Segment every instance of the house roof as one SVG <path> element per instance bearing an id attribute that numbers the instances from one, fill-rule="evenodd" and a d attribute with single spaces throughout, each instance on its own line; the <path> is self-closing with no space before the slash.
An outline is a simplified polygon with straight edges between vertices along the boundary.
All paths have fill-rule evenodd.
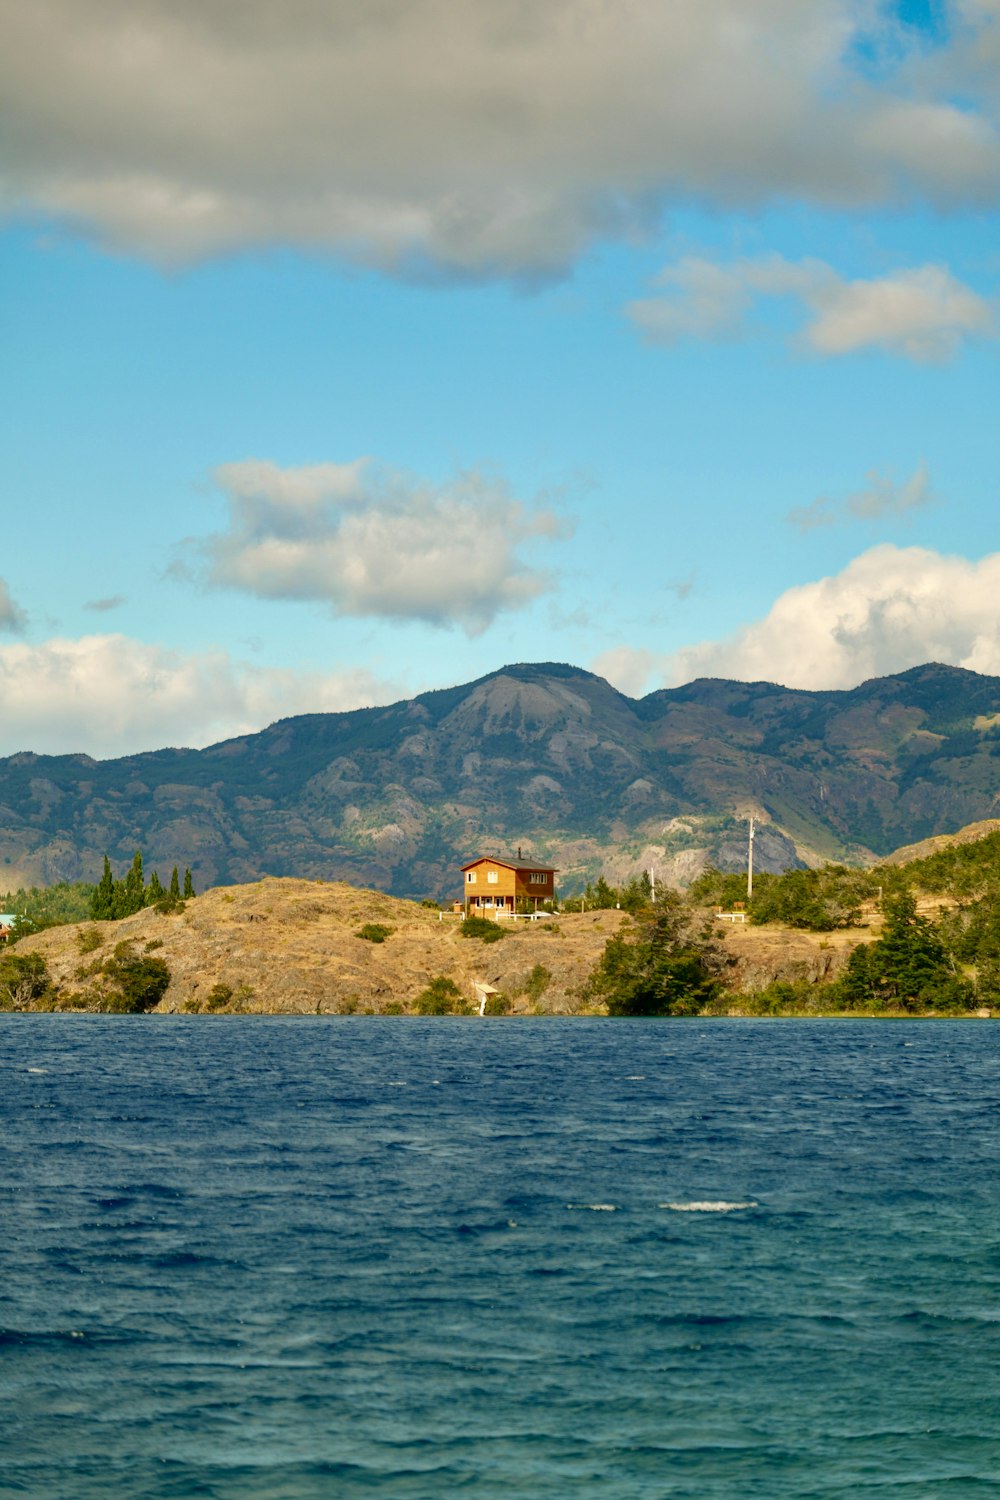
<path id="1" fill-rule="evenodd" d="M 487 862 L 492 863 L 516 872 L 552 874 L 556 873 L 556 868 L 527 862 L 506 860 L 497 856 L 487 855 L 468 862 L 460 867 L 463 872 Z"/>

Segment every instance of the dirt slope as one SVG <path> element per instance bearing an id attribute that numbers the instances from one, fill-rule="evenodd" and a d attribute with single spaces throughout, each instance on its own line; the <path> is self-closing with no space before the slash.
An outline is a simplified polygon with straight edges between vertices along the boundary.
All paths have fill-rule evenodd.
<path id="1" fill-rule="evenodd" d="M 102 981 L 99 969 L 122 941 L 129 941 L 137 952 L 166 960 L 172 978 L 158 1011 L 205 1010 L 214 986 L 225 985 L 234 993 L 229 1008 L 253 1012 L 384 1012 L 388 1007 L 410 1009 L 415 998 L 436 975 L 451 978 L 469 1003 L 475 999 L 475 981 L 486 982 L 511 998 L 515 1012 L 569 1013 L 585 1007 L 579 990 L 624 914 L 607 912 L 566 915 L 548 923 L 517 921 L 501 941 L 489 944 L 461 937 L 458 920 L 408 901 L 338 883 L 270 878 L 252 884 L 214 889 L 189 902 L 181 915 L 161 915 L 151 908 L 119 922 L 86 923 L 52 929 L 19 946 L 17 952 L 40 952 L 64 1001 L 73 994 L 80 1009 L 98 1005 Z M 366 922 L 393 928 L 388 940 L 376 944 L 355 935 Z M 523 989 L 537 964 L 551 974 L 543 991 L 529 996 Z"/>

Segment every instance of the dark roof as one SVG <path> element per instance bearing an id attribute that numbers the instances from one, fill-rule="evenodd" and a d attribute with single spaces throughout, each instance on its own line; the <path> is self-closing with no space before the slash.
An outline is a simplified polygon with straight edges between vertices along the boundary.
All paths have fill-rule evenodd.
<path id="1" fill-rule="evenodd" d="M 530 872 L 550 874 L 556 873 L 556 868 L 518 861 L 507 860 L 495 855 L 485 855 L 461 865 L 462 872 L 487 861 L 518 872 Z"/>

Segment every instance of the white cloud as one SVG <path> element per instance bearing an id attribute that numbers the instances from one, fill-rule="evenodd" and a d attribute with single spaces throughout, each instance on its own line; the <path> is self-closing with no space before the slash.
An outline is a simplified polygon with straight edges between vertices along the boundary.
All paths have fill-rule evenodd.
<path id="1" fill-rule="evenodd" d="M 961 36 L 931 67 L 900 28 L 900 46 L 883 48 L 881 70 L 857 66 L 867 31 L 890 25 L 876 0 L 672 0 L 671 5 L 601 0 L 344 0 L 224 3 L 220 0 L 0 0 L 0 204 L 11 214 L 46 214 L 162 262 L 275 242 L 326 249 L 400 271 L 430 264 L 462 273 L 530 275 L 562 269 L 593 238 L 648 230 L 671 194 L 742 206 L 779 198 L 855 207 L 927 196 L 939 204 L 994 200 L 1000 185 L 996 84 L 990 64 L 996 29 L 993 7 L 967 0 Z"/>
<path id="2" fill-rule="evenodd" d="M 839 357 L 871 348 L 922 362 L 938 362 L 954 357 L 964 339 L 996 333 L 995 305 L 955 278 L 947 268 L 935 265 L 907 268 L 876 279 L 845 281 L 826 263 L 811 258 L 794 263 L 777 256 L 722 265 L 692 255 L 663 270 L 657 278 L 658 295 L 628 304 L 627 314 L 651 342 L 671 345 L 685 338 L 728 339 L 743 337 L 751 328 L 750 315 L 764 298 L 790 298 L 800 303 L 808 316 L 800 340 L 815 354 Z"/>
<path id="3" fill-rule="evenodd" d="M 504 483 L 471 470 L 447 486 L 434 486 L 364 460 L 284 470 L 266 461 L 251 460 L 220 466 L 214 477 L 230 501 L 230 528 L 207 542 L 211 582 L 268 598 L 324 601 L 338 614 L 461 626 L 470 635 L 481 633 L 501 611 L 525 607 L 548 587 L 548 576 L 526 563 L 520 553 L 532 540 L 557 538 L 564 528 L 552 510 L 528 508 L 513 498 Z"/>
<path id="4" fill-rule="evenodd" d="M 4 709 L 0 730 L 0 756 L 27 749 L 40 753 L 85 752 L 100 758 L 176 745 L 197 747 L 257 729 L 281 717 L 298 713 L 342 710 L 392 701 L 402 695 L 399 688 L 361 670 L 305 674 L 257 667 L 234 659 L 221 651 L 185 655 L 117 634 L 0 645 L 0 698 Z"/>
<path id="5" fill-rule="evenodd" d="M 838 574 L 786 590 L 763 619 L 745 626 L 727 640 L 703 642 L 668 655 L 624 648 L 600 658 L 592 665 L 626 691 L 644 691 L 648 686 L 685 683 L 697 677 L 717 677 L 748 681 L 762 680 L 805 689 L 849 688 L 868 678 L 901 671 L 931 660 L 1000 676 L 1000 552 L 976 562 L 916 547 L 900 548 L 885 543 L 864 552 Z"/>
<path id="6" fill-rule="evenodd" d="M 820 354 L 841 355 L 872 347 L 920 361 L 941 361 L 954 356 L 963 338 L 995 331 L 995 313 L 990 304 L 940 266 L 928 265 L 874 280 L 820 285 L 811 301 L 815 316 L 805 334 L 810 347 Z"/>
<path id="7" fill-rule="evenodd" d="M 0 577 L 0 632 L 21 633 L 27 620 L 23 610 L 19 607 L 10 594 L 9 588 L 4 580 Z"/>
<path id="8" fill-rule="evenodd" d="M 907 481 L 897 484 L 890 475 L 874 471 L 869 474 L 866 486 L 840 502 L 821 496 L 807 506 L 793 508 L 785 518 L 788 522 L 805 532 L 849 518 L 872 520 L 904 517 L 933 503 L 934 497 L 926 464 L 921 463 Z"/>

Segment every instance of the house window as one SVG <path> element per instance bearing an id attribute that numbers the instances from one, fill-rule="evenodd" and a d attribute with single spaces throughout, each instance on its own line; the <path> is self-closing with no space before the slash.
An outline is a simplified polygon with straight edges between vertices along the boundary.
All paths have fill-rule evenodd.
<path id="1" fill-rule="evenodd" d="M 470 870 L 467 874 L 467 883 L 472 884 L 476 883 L 476 872 Z"/>
<path id="2" fill-rule="evenodd" d="M 490 870 L 487 875 L 488 883 L 494 884 L 498 883 L 499 877 L 498 871 Z"/>
<path id="3" fill-rule="evenodd" d="M 547 884 L 548 877 L 546 872 L 534 871 L 529 873 L 528 878 L 529 883 L 534 884 Z"/>

